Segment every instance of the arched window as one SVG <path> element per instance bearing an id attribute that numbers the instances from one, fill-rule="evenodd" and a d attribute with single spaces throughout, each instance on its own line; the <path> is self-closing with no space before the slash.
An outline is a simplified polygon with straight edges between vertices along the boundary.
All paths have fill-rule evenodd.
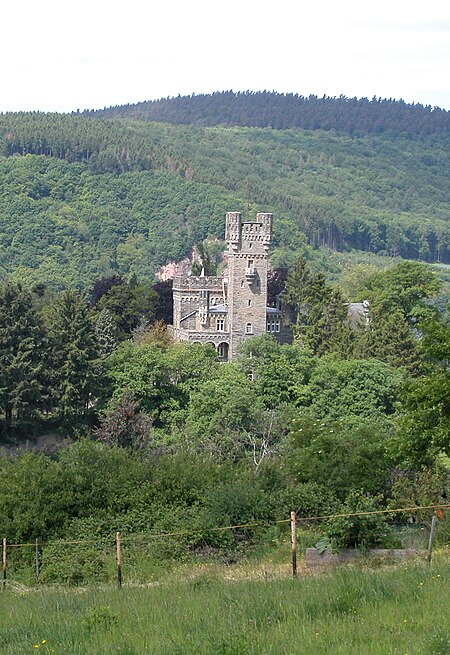
<path id="1" fill-rule="evenodd" d="M 246 331 L 245 329 L 246 334 L 253 334 L 253 328 L 252 323 L 248 322 L 246 325 Z"/>
<path id="2" fill-rule="evenodd" d="M 227 343 L 223 342 L 218 345 L 217 350 L 218 355 L 221 360 L 226 361 L 228 360 L 228 355 L 229 347 Z"/>

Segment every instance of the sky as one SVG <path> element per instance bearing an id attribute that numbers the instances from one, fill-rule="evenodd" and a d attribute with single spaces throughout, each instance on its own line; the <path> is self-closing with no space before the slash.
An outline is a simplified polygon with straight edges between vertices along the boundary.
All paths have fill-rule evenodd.
<path id="1" fill-rule="evenodd" d="M 271 90 L 305 95 L 392 98 L 450 109 L 450 3 L 443 0 L 340 0 L 226 0 L 98 0 L 4 0 L 0 17 L 2 28 L 0 43 L 0 111 L 53 111 L 62 112 L 100 108 L 171 96 L 207 93 L 226 90 L 245 91 Z"/>

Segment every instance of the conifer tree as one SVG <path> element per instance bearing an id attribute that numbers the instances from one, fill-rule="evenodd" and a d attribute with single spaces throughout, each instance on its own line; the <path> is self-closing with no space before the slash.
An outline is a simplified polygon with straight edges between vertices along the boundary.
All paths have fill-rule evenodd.
<path id="1" fill-rule="evenodd" d="M 403 312 L 398 309 L 385 313 L 379 305 L 370 312 L 370 328 L 359 331 L 355 343 L 355 356 L 366 358 L 375 358 L 388 363 L 396 368 L 404 367 L 412 374 L 418 374 L 420 366 L 420 358 L 418 350 L 418 338 L 413 332 Z"/>
<path id="2" fill-rule="evenodd" d="M 0 291 L 0 405 L 8 424 L 15 418 L 20 420 L 34 415 L 42 404 L 44 395 L 43 379 L 46 350 L 45 337 L 43 326 L 33 305 L 32 295 L 18 284 L 7 283 Z"/>
<path id="3" fill-rule="evenodd" d="M 100 356 L 104 358 L 109 356 L 113 351 L 117 343 L 116 332 L 114 322 L 110 313 L 107 309 L 103 309 L 99 314 L 95 326 L 95 330 L 99 352 Z"/>
<path id="4" fill-rule="evenodd" d="M 100 372 L 99 349 L 96 337 L 94 325 L 87 306 L 83 299 L 75 291 L 69 290 L 61 295 L 55 304 L 51 307 L 47 316 L 49 335 L 52 348 L 54 375 L 55 403 L 63 423 L 71 426 L 75 421 L 86 418 L 89 409 L 95 401 L 96 392 L 100 383 Z"/>
<path id="5" fill-rule="evenodd" d="M 299 258 L 287 278 L 285 300 L 293 309 L 296 316 L 294 327 L 294 335 L 301 344 L 310 348 L 314 354 L 322 354 L 334 350 L 346 350 L 349 333 L 349 328 L 347 318 L 347 312 L 342 294 L 338 288 L 334 290 L 326 284 L 323 274 L 312 274 L 303 258 Z"/>

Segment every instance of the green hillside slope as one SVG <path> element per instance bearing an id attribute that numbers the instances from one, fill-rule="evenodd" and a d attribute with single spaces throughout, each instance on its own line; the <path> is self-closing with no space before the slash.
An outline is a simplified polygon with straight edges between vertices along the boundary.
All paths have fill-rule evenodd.
<path id="1" fill-rule="evenodd" d="M 275 129 L 285 129 L 289 128 L 335 130 L 339 132 L 354 135 L 378 134 L 405 135 L 411 138 L 450 133 L 450 112 L 437 107 L 425 106 L 418 103 L 409 104 L 401 100 L 375 98 L 349 98 L 343 95 L 336 97 L 310 95 L 306 97 L 297 94 L 262 91 L 258 92 L 241 92 L 225 91 L 215 93 L 173 97 L 83 112 L 87 115 L 114 118 L 126 118 L 180 124 L 207 126 L 224 125 L 228 126 L 271 127 Z"/>
<path id="2" fill-rule="evenodd" d="M 73 284 L 85 288 L 98 276 L 117 270 L 151 276 L 158 266 L 188 253 L 193 244 L 209 235 L 222 237 L 224 211 L 231 209 L 246 211 L 269 210 L 275 213 L 273 262 L 277 265 L 293 262 L 296 250 L 324 246 L 338 250 L 352 249 L 446 263 L 450 261 L 449 236 L 450 195 L 448 182 L 449 156 L 445 137 L 438 135 L 419 138 L 375 136 L 353 137 L 328 131 L 281 130 L 249 128 L 208 128 L 34 113 L 0 115 L 0 276 L 14 276 L 29 282 L 48 281 L 55 289 Z"/>

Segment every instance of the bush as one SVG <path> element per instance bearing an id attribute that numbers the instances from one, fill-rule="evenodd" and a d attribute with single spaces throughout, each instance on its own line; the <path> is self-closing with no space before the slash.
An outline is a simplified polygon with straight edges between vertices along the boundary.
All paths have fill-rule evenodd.
<path id="1" fill-rule="evenodd" d="M 360 492 L 352 491 L 342 505 L 339 512 L 340 516 L 326 520 L 325 527 L 326 536 L 334 551 L 346 548 L 356 548 L 365 549 L 382 545 L 389 535 L 389 529 L 386 523 L 385 515 L 379 514 L 358 514 L 360 513 L 377 511 L 379 507 L 377 498 L 367 497 Z"/>
<path id="2" fill-rule="evenodd" d="M 106 563 L 107 556 L 99 545 L 86 543 L 74 545 L 67 545 L 63 542 L 55 542 L 42 548 L 42 564 L 40 580 L 44 583 L 54 582 L 72 585 L 80 585 L 95 582 L 104 582 L 108 580 Z"/>

